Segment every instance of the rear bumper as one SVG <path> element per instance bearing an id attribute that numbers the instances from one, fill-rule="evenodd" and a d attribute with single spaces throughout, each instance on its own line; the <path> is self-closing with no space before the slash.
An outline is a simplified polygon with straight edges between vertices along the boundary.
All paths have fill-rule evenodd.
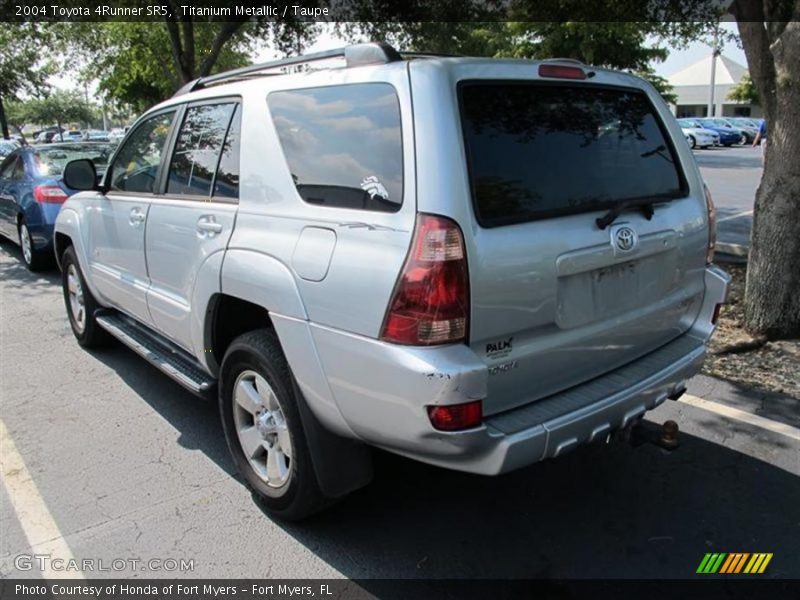
<path id="1" fill-rule="evenodd" d="M 503 473 L 568 451 L 582 444 L 601 439 L 664 402 L 701 369 L 706 350 L 706 343 L 714 328 L 711 319 L 716 305 L 725 301 L 729 278 L 722 270 L 712 266 L 705 271 L 706 291 L 699 315 L 688 332 L 659 349 L 633 362 L 593 380 L 524 406 L 486 418 L 480 427 L 462 432 L 443 432 L 432 429 L 425 406 L 436 404 L 455 404 L 486 397 L 488 374 L 485 365 L 464 345 L 436 348 L 415 348 L 392 345 L 312 325 L 312 335 L 335 402 L 352 432 L 363 441 L 421 461 L 453 469 L 488 475 Z"/>

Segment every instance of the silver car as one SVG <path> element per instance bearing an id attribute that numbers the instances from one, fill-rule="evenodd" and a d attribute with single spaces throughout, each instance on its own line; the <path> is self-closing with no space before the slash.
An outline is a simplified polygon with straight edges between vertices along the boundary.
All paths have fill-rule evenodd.
<path id="1" fill-rule="evenodd" d="M 682 393 L 687 379 L 699 371 L 729 280 L 714 264 L 714 208 L 681 130 L 652 86 L 634 76 L 561 60 L 542 62 L 402 55 L 384 44 L 368 44 L 241 69 L 200 79 L 142 116 L 122 140 L 99 185 L 91 161 L 73 161 L 64 171 L 68 186 L 85 190 L 66 201 L 56 223 L 56 246 L 69 322 L 80 345 L 91 347 L 116 337 L 189 390 L 218 400 L 228 447 L 243 478 L 272 513 L 288 519 L 301 519 L 369 482 L 372 446 L 438 466 L 492 476 L 558 455 L 636 424 L 645 412 Z"/>

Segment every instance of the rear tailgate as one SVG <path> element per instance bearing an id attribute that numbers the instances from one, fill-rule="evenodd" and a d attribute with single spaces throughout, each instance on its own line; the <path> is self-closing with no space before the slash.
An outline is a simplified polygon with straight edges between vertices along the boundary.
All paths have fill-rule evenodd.
<path id="1" fill-rule="evenodd" d="M 677 146 L 664 123 L 664 108 L 640 89 L 602 80 L 602 73 L 590 82 L 539 81 L 530 62 L 523 68 L 504 67 L 509 76 L 488 78 L 484 67 L 463 68 L 448 81 L 454 92 L 466 186 L 450 192 L 463 195 L 469 211 L 456 216 L 465 231 L 471 288 L 470 345 L 489 367 L 489 392 L 483 408 L 486 415 L 501 412 L 569 388 L 621 366 L 669 342 L 691 327 L 702 301 L 707 231 L 704 199 L 695 172 L 686 173 L 679 156 L 688 150 Z M 637 203 L 652 202 L 654 215 L 635 207 L 621 212 L 611 225 L 601 228 L 595 221 L 621 202 Z M 421 181 L 432 182 L 435 173 L 428 173 L 419 159 Z M 420 210 L 426 210 L 426 195 L 420 187 Z"/>

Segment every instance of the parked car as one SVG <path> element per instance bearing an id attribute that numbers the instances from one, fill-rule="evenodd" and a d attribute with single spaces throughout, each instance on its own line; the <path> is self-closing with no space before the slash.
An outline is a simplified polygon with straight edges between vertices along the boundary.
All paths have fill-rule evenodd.
<path id="1" fill-rule="evenodd" d="M 109 142 L 110 140 L 109 132 L 100 130 L 88 130 L 83 133 L 83 141 L 90 141 Z"/>
<path id="2" fill-rule="evenodd" d="M 720 139 L 723 146 L 728 146 L 744 142 L 745 137 L 740 129 L 734 127 L 724 119 L 718 118 L 705 118 L 699 120 L 703 127 L 713 130 L 720 134 Z"/>
<path id="3" fill-rule="evenodd" d="M 66 133 L 64 137 L 66 139 L 63 141 L 82 141 L 84 133 L 79 130 L 71 130 Z"/>
<path id="4" fill-rule="evenodd" d="M 698 148 L 708 148 L 719 144 L 719 134 L 709 129 L 694 127 L 682 127 L 682 130 L 689 141 L 689 144 L 692 149 Z"/>
<path id="5" fill-rule="evenodd" d="M 727 128 L 722 129 L 704 124 L 704 122 L 696 118 L 682 118 L 677 120 L 682 128 L 699 128 L 714 132 L 719 136 L 720 140 L 719 145 L 726 146 L 730 146 L 741 141 L 741 135 L 733 133 Z"/>
<path id="6" fill-rule="evenodd" d="M 109 141 L 114 142 L 112 143 L 117 143 L 122 140 L 126 132 L 126 130 L 122 128 L 114 128 L 109 131 Z"/>
<path id="7" fill-rule="evenodd" d="M 635 426 L 647 410 L 683 393 L 686 380 L 699 371 L 730 278 L 713 265 L 714 208 L 696 163 L 665 103 L 651 85 L 632 75 L 569 62 L 430 57 L 408 60 L 385 44 L 363 44 L 202 78 L 142 115 L 119 147 L 99 186 L 90 160 L 69 162 L 63 175 L 70 186 L 88 190 L 69 199 L 57 218 L 55 244 L 69 323 L 79 344 L 89 348 L 116 337 L 190 391 L 216 398 L 233 463 L 270 512 L 292 520 L 304 517 L 370 481 L 372 445 L 438 466 L 487 475 L 507 472 Z M 332 56 L 342 58 L 343 68 L 292 71 Z"/>
<path id="8" fill-rule="evenodd" d="M 726 119 L 732 126 L 742 131 L 744 138 L 744 143 L 752 144 L 759 130 L 760 124 L 757 123 L 748 118 L 735 117 Z"/>
<path id="9" fill-rule="evenodd" d="M 82 143 L 55 143 L 44 146 L 27 146 L 15 149 L 0 165 L 0 234 L 19 243 L 26 266 L 32 270 L 40 270 L 53 264 L 53 225 L 63 202 L 76 191 L 65 185 L 61 177 L 62 170 L 67 162 L 81 158 L 91 158 L 102 172 L 112 152 L 110 144 Z"/>

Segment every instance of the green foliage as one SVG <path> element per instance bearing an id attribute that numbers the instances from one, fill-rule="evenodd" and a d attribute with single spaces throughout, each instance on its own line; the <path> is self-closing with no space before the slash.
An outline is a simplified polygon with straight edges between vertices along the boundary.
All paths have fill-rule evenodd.
<path id="1" fill-rule="evenodd" d="M 58 90 L 43 98 L 35 98 L 22 102 L 13 103 L 9 109 L 11 122 L 17 125 L 21 123 L 37 123 L 43 125 L 61 124 L 73 122 L 90 122 L 96 117 L 93 109 L 86 101 L 79 92 L 69 92 Z"/>
<path id="2" fill-rule="evenodd" d="M 43 48 L 54 48 L 54 40 L 49 26 L 35 23 L 7 23 L 0 23 L 0 96 L 7 100 L 17 97 L 20 92 L 37 93 L 47 88 L 46 80 L 57 71 L 52 51 L 43 51 Z"/>
<path id="3" fill-rule="evenodd" d="M 177 21 L 172 18 L 157 22 L 60 23 L 59 35 L 68 47 L 74 60 L 85 65 L 80 74 L 84 80 L 98 80 L 100 90 L 114 105 L 128 106 L 139 112 L 167 98 L 184 84 L 196 78 L 249 64 L 251 54 L 259 42 L 269 40 L 282 51 L 299 51 L 317 35 L 318 29 L 314 23 L 289 22 L 225 22 L 209 19 L 187 17 Z"/>
<path id="4" fill-rule="evenodd" d="M 759 97 L 755 86 L 752 80 L 748 74 L 745 74 L 739 82 L 729 92 L 726 99 L 747 104 L 759 105 Z"/>

